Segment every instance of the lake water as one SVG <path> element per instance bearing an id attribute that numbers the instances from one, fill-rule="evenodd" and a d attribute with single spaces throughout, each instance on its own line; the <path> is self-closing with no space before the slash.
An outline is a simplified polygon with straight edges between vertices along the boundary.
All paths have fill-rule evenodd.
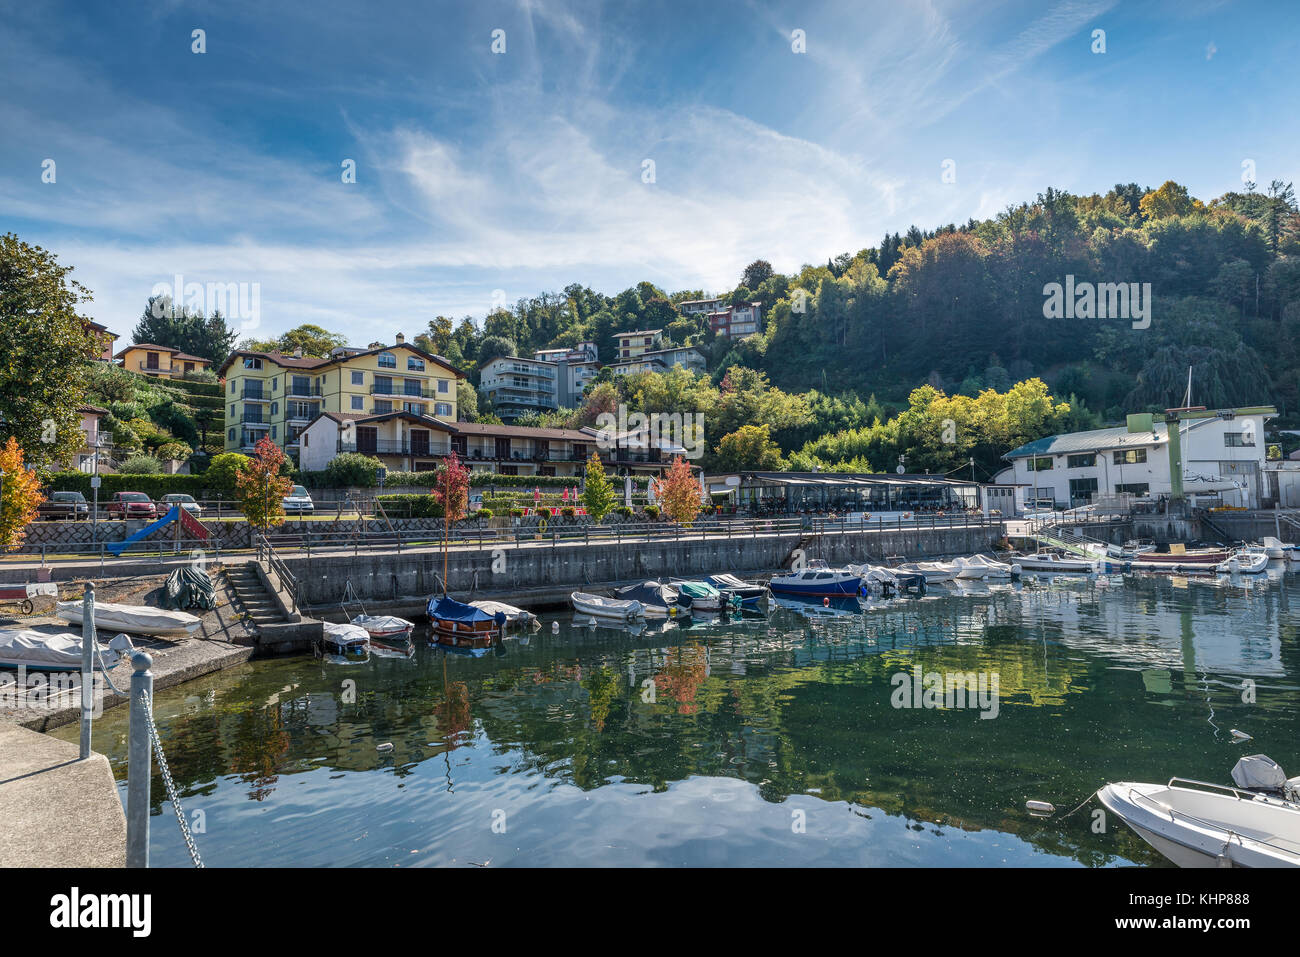
<path id="1" fill-rule="evenodd" d="M 1274 571 L 1251 582 L 1123 575 L 941 590 L 864 609 L 778 608 L 768 618 L 677 626 L 642 634 L 576 624 L 570 612 L 543 614 L 544 629 L 476 659 L 417 643 L 414 656 L 343 665 L 308 657 L 258 661 L 157 694 L 157 722 L 186 810 L 202 828 L 196 839 L 208 866 L 237 865 L 953 865 L 1104 866 L 1166 863 L 1117 820 L 1093 817 L 1097 802 L 1063 818 L 1107 780 L 1163 781 L 1175 775 L 1224 783 L 1241 755 L 1262 751 L 1300 775 L 1296 578 Z M 903 681 L 949 671 L 997 678 L 997 696 L 966 708 L 899 707 Z M 189 866 L 177 825 L 155 768 L 152 865 Z M 125 788 L 127 708 L 116 708 L 96 722 L 94 747 L 108 754 Z M 1044 820 L 1025 811 L 1026 799 L 1050 800 L 1060 813 Z M 1234 727 L 1255 739 L 1234 745 Z M 57 733 L 75 741 L 75 724 Z"/>

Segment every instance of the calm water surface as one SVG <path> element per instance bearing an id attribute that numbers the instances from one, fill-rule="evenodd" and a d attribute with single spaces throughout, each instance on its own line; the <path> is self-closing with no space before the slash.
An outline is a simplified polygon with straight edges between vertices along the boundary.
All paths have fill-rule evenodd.
<path id="1" fill-rule="evenodd" d="M 1049 800 L 1065 813 L 1106 781 L 1191 777 L 1225 783 L 1238 756 L 1262 751 L 1300 775 L 1296 577 L 1275 572 L 1243 582 L 1133 576 L 955 588 L 857 610 L 781 607 L 767 618 L 677 626 L 642 634 L 577 624 L 569 613 L 543 614 L 544 630 L 477 659 L 418 644 L 413 659 L 379 658 L 351 666 L 304 658 L 258 661 L 157 694 L 156 711 L 165 749 L 189 814 L 202 813 L 201 849 L 207 865 L 951 865 L 1108 866 L 1165 862 L 1116 820 L 1094 834 L 1093 804 L 1066 819 L 1036 819 L 1023 810 L 1026 799 Z M 895 708 L 892 677 L 922 671 L 997 673 L 1000 693 L 996 719 L 981 719 L 979 710 Z M 154 772 L 153 865 L 189 865 L 170 804 Z M 118 707 L 96 722 L 95 748 L 108 754 L 125 789 L 127 709 Z M 1231 728 L 1246 730 L 1255 740 L 1234 746 Z M 1256 702 L 1242 702 L 1246 678 L 1256 686 Z M 58 732 L 75 741 L 75 725 Z"/>

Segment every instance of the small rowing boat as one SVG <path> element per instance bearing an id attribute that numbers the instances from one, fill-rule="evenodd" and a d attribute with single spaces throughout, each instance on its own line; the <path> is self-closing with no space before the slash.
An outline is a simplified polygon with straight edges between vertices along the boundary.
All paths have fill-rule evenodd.
<path id="1" fill-rule="evenodd" d="M 613 598 L 580 592 L 571 593 L 571 599 L 575 612 L 593 617 L 626 621 L 644 618 L 644 608 L 639 601 Z"/>
<path id="2" fill-rule="evenodd" d="M 96 629 L 123 632 L 130 634 L 170 638 L 191 636 L 202 626 L 202 619 L 186 612 L 160 609 L 147 606 L 95 601 L 94 607 L 94 620 Z M 57 615 L 72 624 L 82 624 L 83 601 L 77 600 L 56 603 Z"/>
<path id="3" fill-rule="evenodd" d="M 322 622 L 322 642 L 329 652 L 348 658 L 364 657 L 368 652 L 370 636 L 365 629 L 353 624 L 347 623 Z"/>
<path id="4" fill-rule="evenodd" d="M 1032 555 L 1015 557 L 1015 561 L 1025 572 L 1079 573 L 1086 574 L 1097 571 L 1098 562 L 1081 558 L 1068 558 L 1058 554 L 1047 552 L 1038 552 Z"/>
<path id="5" fill-rule="evenodd" d="M 365 630 L 371 639 L 386 641 L 400 640 L 410 636 L 414 629 L 414 623 L 402 618 L 394 616 L 371 616 L 363 613 L 352 619 L 351 624 L 358 626 Z"/>
<path id="6" fill-rule="evenodd" d="M 1235 554 L 1226 561 L 1215 566 L 1215 570 L 1220 573 L 1233 574 L 1256 574 L 1266 572 L 1268 567 L 1269 559 L 1268 555 L 1263 552 L 1253 552 L 1244 550 Z"/>

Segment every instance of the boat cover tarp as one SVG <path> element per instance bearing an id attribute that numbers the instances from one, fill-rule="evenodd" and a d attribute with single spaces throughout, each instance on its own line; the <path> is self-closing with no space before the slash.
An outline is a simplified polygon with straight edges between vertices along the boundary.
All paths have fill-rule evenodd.
<path id="1" fill-rule="evenodd" d="M 719 597 L 719 590 L 712 585 L 704 582 L 692 581 L 674 583 L 674 587 L 682 594 L 692 599 L 715 597 Z"/>
<path id="2" fill-rule="evenodd" d="M 80 635 L 67 632 L 52 634 L 25 629 L 0 631 L 0 661 L 7 665 L 47 669 L 53 668 L 71 671 L 79 671 L 82 664 L 82 639 Z M 111 669 L 117 664 L 119 657 L 118 649 L 131 646 L 129 641 L 122 643 L 115 639 L 109 647 L 100 649 L 104 666 Z"/>
<path id="3" fill-rule="evenodd" d="M 530 612 L 503 602 L 488 600 L 475 600 L 468 604 L 486 613 L 495 619 L 497 614 L 503 614 L 510 623 L 526 623 L 535 620 L 535 616 Z"/>
<path id="4" fill-rule="evenodd" d="M 363 628 L 358 625 L 347 623 L 322 622 L 322 627 L 330 642 L 335 645 L 354 644 L 366 644 L 369 639 L 369 633 Z"/>
<path id="5" fill-rule="evenodd" d="M 185 567 L 172 572 L 166 580 L 159 603 L 163 608 L 180 610 L 191 609 L 212 610 L 215 606 L 216 587 L 206 571 L 193 567 Z"/>
<path id="6" fill-rule="evenodd" d="M 429 617 L 445 621 L 453 621 L 463 623 L 471 623 L 486 621 L 495 621 L 503 624 L 507 617 L 502 611 L 494 615 L 468 604 L 463 603 L 446 596 L 440 598 L 431 598 L 428 604 L 427 610 Z"/>
<path id="7" fill-rule="evenodd" d="M 615 593 L 616 597 L 622 600 L 635 600 L 643 605 L 665 607 L 677 607 L 677 593 L 673 588 L 658 582 L 648 580 L 638 585 L 634 585 L 616 589 Z"/>
<path id="8" fill-rule="evenodd" d="M 133 605 L 96 601 L 94 609 L 96 628 L 122 631 L 132 634 L 170 636 L 192 634 L 201 624 L 201 619 L 186 612 L 159 609 L 141 605 Z M 56 603 L 57 615 L 74 624 L 81 623 L 83 603 L 78 600 Z"/>
<path id="9" fill-rule="evenodd" d="M 1282 790 L 1287 781 L 1285 772 L 1275 761 L 1263 754 L 1241 757 L 1231 772 L 1232 779 L 1240 788 L 1250 789 Z"/>

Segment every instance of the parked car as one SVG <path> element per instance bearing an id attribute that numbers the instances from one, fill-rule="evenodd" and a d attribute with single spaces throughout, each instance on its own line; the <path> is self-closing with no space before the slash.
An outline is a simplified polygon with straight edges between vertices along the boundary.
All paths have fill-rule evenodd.
<path id="1" fill-rule="evenodd" d="M 483 508 L 483 493 L 475 491 L 468 494 L 468 512 L 477 512 Z"/>
<path id="2" fill-rule="evenodd" d="M 155 504 L 145 493 L 127 491 L 125 492 L 116 492 L 108 505 L 107 510 L 110 517 L 133 519 L 157 519 L 157 509 Z"/>
<path id="3" fill-rule="evenodd" d="M 314 510 L 314 504 L 307 490 L 302 485 L 294 485 L 289 494 L 283 500 L 284 511 L 288 514 L 312 514 Z"/>
<path id="4" fill-rule="evenodd" d="M 50 494 L 47 499 L 38 506 L 38 517 L 53 521 L 63 519 L 73 520 L 89 518 L 89 507 L 83 494 L 75 491 L 55 491 Z"/>
<path id="5" fill-rule="evenodd" d="M 178 505 L 194 517 L 200 517 L 203 511 L 202 507 L 197 503 L 191 495 L 179 493 L 172 493 L 163 496 L 160 504 L 164 512 L 168 510 L 174 505 Z"/>

